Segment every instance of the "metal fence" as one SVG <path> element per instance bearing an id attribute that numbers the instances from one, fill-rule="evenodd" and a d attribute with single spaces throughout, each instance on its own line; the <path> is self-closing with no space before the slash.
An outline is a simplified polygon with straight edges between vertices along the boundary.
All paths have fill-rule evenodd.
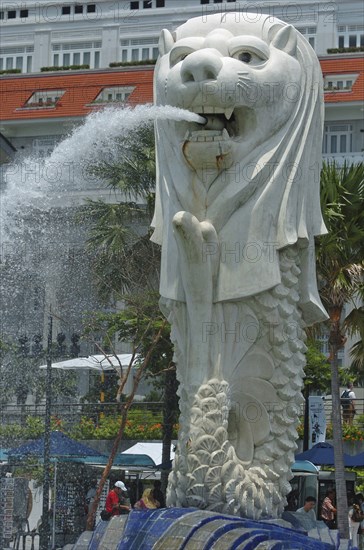
<path id="1" fill-rule="evenodd" d="M 52 402 L 51 413 L 52 417 L 55 422 L 60 421 L 63 426 L 70 427 L 80 422 L 81 418 L 85 417 L 92 420 L 97 424 L 103 415 L 116 415 L 120 414 L 120 405 L 114 402 L 106 403 L 60 403 Z M 0 405 L 0 424 L 3 426 L 14 424 L 24 426 L 27 418 L 38 418 L 44 420 L 45 416 L 45 404 L 31 405 L 7 405 Z M 136 410 L 140 411 L 141 421 L 143 421 L 143 411 L 150 412 L 161 415 L 163 408 L 163 402 L 134 402 L 131 407 L 131 411 Z M 355 399 L 356 413 L 354 422 L 359 428 L 364 429 L 364 399 Z M 327 423 L 330 423 L 332 418 L 332 402 L 331 398 L 324 398 L 324 406 L 326 415 Z M 304 416 L 304 405 L 302 405 L 301 411 L 301 415 Z M 148 422 L 147 414 L 144 422 Z"/>
<path id="2" fill-rule="evenodd" d="M 102 415 L 116 415 L 120 414 L 120 405 L 114 402 L 108 403 L 98 403 L 52 403 L 51 410 L 52 419 L 56 422 L 61 421 L 63 426 L 71 426 L 78 423 L 82 417 L 86 417 L 97 423 Z M 44 420 L 45 416 L 45 404 L 29 405 L 11 405 L 8 404 L 0 406 L 0 424 L 3 426 L 14 424 L 24 426 L 27 418 L 31 418 Z M 163 402 L 134 402 L 131 406 L 131 410 L 139 410 L 142 418 L 144 412 L 152 412 L 157 414 L 162 412 Z"/>

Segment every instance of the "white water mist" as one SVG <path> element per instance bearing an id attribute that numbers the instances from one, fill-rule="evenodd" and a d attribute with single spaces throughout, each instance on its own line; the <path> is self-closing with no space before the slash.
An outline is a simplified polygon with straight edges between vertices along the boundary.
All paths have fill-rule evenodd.
<path id="1" fill-rule="evenodd" d="M 12 222 L 15 215 L 19 218 L 29 206 L 45 211 L 58 201 L 60 206 L 72 200 L 72 194 L 77 201 L 77 194 L 81 195 L 91 187 L 95 190 L 95 184 L 92 180 L 88 169 L 90 165 L 96 164 L 106 158 L 111 161 L 117 161 L 117 141 L 131 132 L 158 119 L 183 120 L 204 123 L 205 119 L 192 112 L 169 106 L 140 105 L 133 108 L 128 107 L 122 108 L 110 107 L 90 114 L 81 126 L 74 129 L 72 133 L 59 143 L 47 158 L 38 158 L 32 155 L 15 161 L 6 168 L 4 176 L 5 188 L 0 197 L 0 240 L 5 243 L 10 227 L 12 234 L 21 232 L 21 225 L 16 228 Z"/>

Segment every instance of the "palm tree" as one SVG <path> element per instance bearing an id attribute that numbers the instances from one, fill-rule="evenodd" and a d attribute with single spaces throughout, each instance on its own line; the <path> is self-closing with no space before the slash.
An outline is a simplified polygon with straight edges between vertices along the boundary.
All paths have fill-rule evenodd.
<path id="1" fill-rule="evenodd" d="M 329 316 L 329 342 L 332 379 L 331 383 L 332 399 L 333 435 L 335 451 L 335 472 L 338 518 L 338 526 L 341 536 L 348 538 L 347 499 L 343 454 L 342 427 L 339 388 L 338 353 L 345 343 L 347 334 L 357 332 L 359 324 L 364 325 L 363 310 L 357 307 L 357 301 L 364 298 L 363 278 L 364 266 L 364 164 L 339 167 L 334 164 L 324 164 L 321 174 L 321 196 L 322 210 L 328 233 L 317 240 L 317 273 L 321 298 Z M 351 314 L 345 318 L 345 310 L 348 305 L 353 307 Z M 354 315 L 358 318 L 356 325 L 352 322 Z"/>
<path id="2" fill-rule="evenodd" d="M 150 225 L 154 204 L 155 170 L 154 138 L 152 128 L 145 126 L 120 140 L 112 159 L 106 159 L 89 169 L 93 177 L 99 176 L 113 192 L 118 192 L 118 202 L 107 203 L 103 201 L 89 201 L 82 215 L 82 220 L 91 225 L 88 247 L 92 254 L 93 268 L 100 297 L 107 303 L 110 299 L 121 300 L 123 293 L 137 293 L 158 288 L 160 259 L 160 248 L 150 241 Z M 114 157 L 118 158 L 116 163 Z"/>

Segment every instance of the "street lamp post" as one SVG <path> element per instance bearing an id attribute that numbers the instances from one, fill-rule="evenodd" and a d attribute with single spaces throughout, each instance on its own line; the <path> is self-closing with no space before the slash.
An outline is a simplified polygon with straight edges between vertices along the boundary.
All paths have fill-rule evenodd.
<path id="1" fill-rule="evenodd" d="M 53 319 L 51 313 L 49 316 L 48 331 L 47 354 L 46 383 L 46 394 L 45 417 L 44 443 L 43 466 L 43 494 L 42 517 L 40 540 L 40 550 L 48 550 L 49 546 L 50 529 L 49 522 L 49 501 L 50 479 L 50 446 L 51 424 L 52 381 L 52 341 Z"/>

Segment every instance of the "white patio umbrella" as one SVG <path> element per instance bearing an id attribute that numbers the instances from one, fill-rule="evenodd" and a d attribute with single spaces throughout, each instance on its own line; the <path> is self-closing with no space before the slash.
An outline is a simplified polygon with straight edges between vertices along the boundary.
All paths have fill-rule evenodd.
<path id="1" fill-rule="evenodd" d="M 85 357 L 79 357 L 63 361 L 52 363 L 52 368 L 64 370 L 74 370 L 85 369 L 101 371 L 110 370 L 116 370 L 120 369 L 120 365 L 123 367 L 128 367 L 132 358 L 132 354 L 119 354 L 117 355 L 92 355 Z M 134 366 L 138 360 L 138 356 L 136 356 L 133 363 Z M 42 365 L 38 368 L 46 369 L 48 365 Z"/>
<path id="2" fill-rule="evenodd" d="M 95 370 L 100 372 L 101 376 L 101 382 L 103 385 L 105 380 L 104 375 L 105 371 L 115 370 L 121 374 L 120 370 L 124 367 L 128 367 L 132 358 L 132 354 L 117 354 L 113 355 L 92 355 L 85 357 L 79 357 L 63 361 L 51 363 L 51 367 L 55 369 L 68 370 Z M 104 392 L 102 388 L 100 395 L 100 402 L 104 403 Z M 135 356 L 133 363 L 133 367 L 137 363 L 139 356 Z M 48 365 L 41 365 L 39 369 L 46 369 Z"/>

